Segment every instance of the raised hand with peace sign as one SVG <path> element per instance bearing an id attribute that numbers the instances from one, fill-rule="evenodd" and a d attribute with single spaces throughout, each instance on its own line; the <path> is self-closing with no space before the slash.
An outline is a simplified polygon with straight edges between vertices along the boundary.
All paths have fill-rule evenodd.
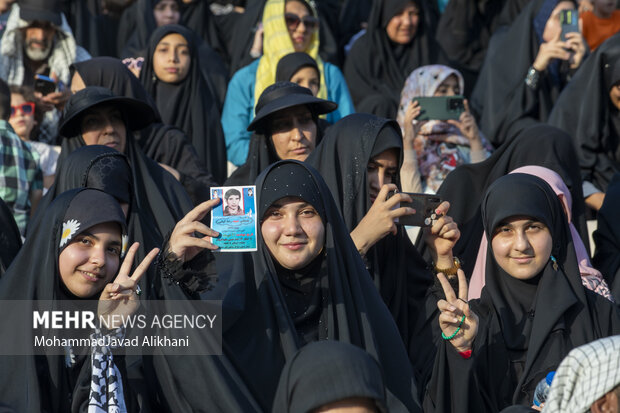
<path id="1" fill-rule="evenodd" d="M 457 273 L 458 275 L 459 287 L 458 298 L 447 277 L 442 273 L 438 273 L 437 276 L 442 286 L 446 299 L 438 301 L 437 306 L 440 311 L 439 322 L 442 333 L 442 337 L 453 345 L 458 352 L 465 352 L 471 350 L 478 330 L 479 320 L 478 316 L 471 310 L 467 301 L 468 293 L 468 286 L 465 274 L 460 268 Z"/>
<path id="2" fill-rule="evenodd" d="M 100 296 L 98 306 L 98 317 L 105 322 L 108 329 L 117 328 L 120 326 L 121 318 L 131 315 L 136 311 L 139 305 L 139 301 L 138 296 L 140 292 L 138 285 L 139 281 L 146 272 L 149 266 L 160 250 L 154 247 L 130 276 L 131 269 L 134 258 L 139 246 L 139 242 L 135 242 L 130 248 L 116 277 L 113 282 L 106 285 Z"/>

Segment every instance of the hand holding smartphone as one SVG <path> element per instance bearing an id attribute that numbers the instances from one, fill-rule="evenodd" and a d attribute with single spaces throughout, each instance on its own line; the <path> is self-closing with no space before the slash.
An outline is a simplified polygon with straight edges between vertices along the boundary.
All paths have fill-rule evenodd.
<path id="1" fill-rule="evenodd" d="M 454 96 L 419 97 L 412 98 L 412 101 L 417 101 L 421 107 L 421 112 L 417 119 L 418 121 L 431 120 L 459 120 L 460 116 L 465 110 L 464 97 L 460 95 L 456 95 Z"/>
<path id="2" fill-rule="evenodd" d="M 35 80 L 34 88 L 35 92 L 38 92 L 45 96 L 55 91 L 57 86 L 55 81 L 51 78 L 43 75 L 38 74 L 34 76 Z"/>
<path id="3" fill-rule="evenodd" d="M 405 207 L 411 208 L 416 211 L 414 214 L 401 216 L 396 222 L 401 225 L 424 227 L 432 226 L 434 220 L 439 218 L 435 211 L 442 201 L 440 197 L 436 195 L 416 193 L 406 193 L 412 200 L 412 202 L 404 202 L 399 204 L 396 208 Z M 388 199 L 396 193 L 397 192 L 389 192 Z"/>

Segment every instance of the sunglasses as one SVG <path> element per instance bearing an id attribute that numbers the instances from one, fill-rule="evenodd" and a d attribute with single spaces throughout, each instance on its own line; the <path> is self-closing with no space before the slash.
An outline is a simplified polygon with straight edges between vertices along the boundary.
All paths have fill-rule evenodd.
<path id="1" fill-rule="evenodd" d="M 12 106 L 11 107 L 11 117 L 17 115 L 18 109 L 22 114 L 26 115 L 30 115 L 34 113 L 35 108 L 35 104 L 32 102 L 27 102 L 20 105 Z"/>
<path id="2" fill-rule="evenodd" d="M 302 22 L 307 30 L 312 31 L 317 30 L 319 23 L 318 19 L 312 16 L 305 16 L 301 19 L 298 15 L 291 13 L 285 13 L 285 21 L 288 29 L 292 30 L 296 30 L 300 23 Z"/>

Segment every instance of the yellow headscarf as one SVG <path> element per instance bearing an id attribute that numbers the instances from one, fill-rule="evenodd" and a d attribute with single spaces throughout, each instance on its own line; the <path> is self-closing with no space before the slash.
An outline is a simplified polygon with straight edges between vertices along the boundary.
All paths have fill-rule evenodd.
<path id="1" fill-rule="evenodd" d="M 262 92 L 269 86 L 275 82 L 275 78 L 277 65 L 280 59 L 286 55 L 295 52 L 295 50 L 286 25 L 284 16 L 285 12 L 285 0 L 268 0 L 265 6 L 262 21 L 264 29 L 263 50 L 263 55 L 260 60 L 257 70 L 254 95 L 255 100 L 254 104 L 255 106 Z M 305 52 L 316 60 L 320 75 L 320 87 L 317 98 L 327 99 L 327 93 L 326 84 L 324 76 L 324 65 L 318 54 L 319 46 L 319 34 L 318 29 L 313 33 L 309 47 Z M 319 18 L 314 7 L 310 2 L 306 1 L 312 10 L 313 16 Z"/>

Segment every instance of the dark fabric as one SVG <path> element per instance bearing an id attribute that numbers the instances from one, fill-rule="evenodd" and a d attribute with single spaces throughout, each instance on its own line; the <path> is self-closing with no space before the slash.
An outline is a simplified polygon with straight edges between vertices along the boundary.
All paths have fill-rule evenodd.
<path id="1" fill-rule="evenodd" d="M 620 303 L 620 220 L 618 216 L 618 211 L 620 211 L 620 174 L 615 174 L 608 187 L 603 205 L 597 214 L 598 225 L 596 230 L 593 235 L 596 246 L 596 250 L 593 259 L 593 265 L 600 270 L 608 284 L 615 299 L 616 303 Z"/>
<path id="2" fill-rule="evenodd" d="M 84 48 L 89 52 L 91 56 L 113 56 L 117 55 L 116 36 L 119 30 L 119 18 L 109 13 L 105 13 L 100 0 L 85 0 L 83 1 L 70 1 L 65 12 L 68 22 L 73 32 L 77 44 Z"/>
<path id="3" fill-rule="evenodd" d="M 173 126 L 167 126 L 161 123 L 161 118 L 154 101 L 146 91 L 140 82 L 118 59 L 107 57 L 101 57 L 78 63 L 73 64 L 71 68 L 81 76 L 86 86 L 100 86 L 108 88 L 116 95 L 133 98 L 149 104 L 157 116 L 156 122 L 139 131 L 135 135 L 138 144 L 149 158 L 174 168 L 181 174 L 181 182 L 195 205 L 209 199 L 209 188 L 218 184 L 199 159 L 195 149 L 182 131 Z"/>
<path id="4" fill-rule="evenodd" d="M 305 346 L 299 350 L 283 368 L 274 402 L 272 413 L 309 413 L 324 405 L 350 398 L 364 398 L 372 400 L 378 409 L 385 413 L 385 391 L 383 375 L 380 367 L 375 359 L 358 347 L 347 343 L 335 341 L 319 341 Z"/>
<path id="5" fill-rule="evenodd" d="M 155 369 L 161 382 L 178 382 L 177 386 L 162 389 L 162 395 L 176 412 L 182 405 L 186 410 L 203 411 L 211 409 L 229 411 L 270 411 L 281 372 L 286 361 L 290 360 L 303 343 L 301 335 L 306 329 L 315 330 L 318 338 L 347 342 L 362 348 L 380 363 L 386 379 L 388 411 L 421 411 L 415 399 L 415 385 L 407 360 L 406 353 L 398 337 L 398 331 L 365 269 L 363 263 L 352 242 L 328 188 L 317 172 L 306 164 L 289 160 L 276 163 L 262 173 L 257 180 L 257 205 L 263 205 L 263 188 L 277 188 L 269 182 L 271 174 L 280 167 L 283 176 L 288 176 L 287 185 L 278 186 L 281 196 L 298 195 L 304 186 L 312 186 L 320 198 L 321 206 L 325 213 L 325 252 L 309 265 L 317 269 L 303 277 L 315 282 L 314 290 L 319 296 L 319 307 L 311 312 L 319 317 L 308 325 L 302 325 L 307 316 L 295 321 L 295 316 L 288 307 L 285 295 L 290 288 L 281 283 L 282 276 L 258 231 L 258 251 L 253 253 L 227 253 L 217 257 L 219 283 L 206 299 L 223 298 L 224 340 L 224 357 L 189 357 L 167 358 Z M 215 374 L 217 379 L 209 382 L 209 377 Z"/>
<path id="6" fill-rule="evenodd" d="M 443 51 L 449 58 L 450 65 L 464 74 L 466 89 L 463 93 L 468 97 L 476 82 L 478 74 L 483 64 L 491 36 L 497 28 L 498 18 L 502 10 L 509 3 L 495 0 L 450 0 L 439 20 L 436 33 L 436 38 Z"/>
<path id="7" fill-rule="evenodd" d="M 610 100 L 609 93 L 614 84 L 620 81 L 620 35 L 615 35 L 606 41 L 587 59 L 560 96 L 549 118 L 549 123 L 567 132 L 573 139 L 577 152 L 583 180 L 591 182 L 601 191 L 605 191 L 614 174 L 620 170 L 620 113 Z M 586 104 L 575 104 L 575 102 L 583 102 Z"/>
<path id="8" fill-rule="evenodd" d="M 155 113 L 156 122 L 161 122 L 161 117 L 154 100 L 146 91 L 136 76 L 118 59 L 111 57 L 97 57 L 85 61 L 73 63 L 70 67 L 72 76 L 77 72 L 80 76 L 86 86 L 97 86 L 104 87 L 111 90 L 117 96 L 122 96 L 139 100 L 150 105 Z"/>
<path id="9" fill-rule="evenodd" d="M 434 350 L 431 327 L 436 315 L 432 305 L 427 305 L 426 298 L 433 300 L 428 294 L 434 278 L 426 263 L 409 239 L 403 226 L 399 226 L 397 235 L 388 235 L 372 247 L 366 254 L 367 267 L 381 296 L 391 313 L 406 344 L 418 383 L 422 389 L 431 371 Z M 395 121 L 366 114 L 354 114 L 346 117 L 331 127 L 321 143 L 309 157 L 307 163 L 317 168 L 325 180 L 350 232 L 358 225 L 371 207 L 366 170 L 371 158 L 387 149 L 397 148 L 402 163 L 402 140 L 399 127 Z"/>
<path id="10" fill-rule="evenodd" d="M 400 94 L 407 76 L 417 67 L 438 62 L 438 54 L 439 50 L 431 34 L 431 28 L 427 27 L 424 17 L 425 11 L 419 1 L 420 13 L 419 23 L 416 34 L 410 44 L 406 45 L 395 44 L 389 38 L 385 30 L 387 23 L 394 15 L 408 4 L 411 0 L 381 0 L 374 3 L 369 19 L 367 32 L 355 42 L 346 60 L 344 73 L 357 111 L 370 113 L 395 119 L 400 98 Z"/>
<path id="11" fill-rule="evenodd" d="M 544 166 L 559 174 L 569 189 L 573 200 L 572 221 L 588 250 L 589 244 L 585 216 L 585 206 L 580 175 L 576 167 L 577 157 L 569 136 L 558 129 L 544 124 L 538 124 L 522 131 L 510 144 L 502 146 L 483 162 L 460 166 L 450 173 L 437 192 L 442 199 L 451 202 L 450 215 L 459 225 L 461 236 L 453 249 L 453 253 L 460 258 L 465 274 L 470 275 L 474 268 L 483 232 L 482 218 L 480 212 L 480 202 L 490 185 L 499 178 L 520 167 L 530 165 Z M 422 239 L 416 244 L 425 257 L 431 257 L 424 243 Z"/>
<path id="12" fill-rule="evenodd" d="M 140 79 L 146 90 L 155 100 L 164 123 L 178 127 L 189 137 L 201 160 L 218 183 L 225 180 L 227 171 L 225 142 L 220 120 L 220 113 L 217 107 L 217 101 L 210 90 L 200 68 L 199 49 L 199 41 L 191 31 L 179 25 L 168 25 L 159 28 L 152 34 L 144 64 L 140 74 Z M 191 64 L 187 77 L 178 84 L 168 84 L 157 79 L 154 72 L 153 63 L 153 55 L 157 45 L 161 39 L 171 33 L 181 34 L 187 41 L 190 50 Z"/>
<path id="13" fill-rule="evenodd" d="M 250 56 L 250 50 L 252 46 L 257 26 L 261 21 L 264 7 L 266 0 L 249 1 L 243 14 L 231 13 L 231 19 L 234 19 L 233 27 L 236 29 L 227 37 L 227 44 L 230 63 L 229 73 L 231 76 L 239 70 L 249 64 L 255 59 Z M 238 29 L 243 27 L 243 31 Z"/>
<path id="14" fill-rule="evenodd" d="M 1 278 L 19 251 L 22 245 L 21 235 L 13 216 L 12 212 L 8 207 L 5 202 L 0 199 L 0 278 Z"/>
<path id="15" fill-rule="evenodd" d="M 135 17 L 131 22 L 126 20 L 122 23 L 130 25 L 133 29 L 131 35 L 125 42 L 120 54 L 120 58 L 139 57 L 145 57 L 147 47 L 150 36 L 158 28 L 154 15 L 154 8 L 160 0 L 137 0 L 135 3 L 135 10 L 132 12 Z M 129 14 L 126 19 L 130 16 Z"/>
<path id="16" fill-rule="evenodd" d="M 526 85 L 525 80 L 528 70 L 537 56 L 542 40 L 542 31 L 551 12 L 559 0 L 532 0 L 527 4 L 509 27 L 503 30 L 499 30 L 492 36 L 480 75 L 471 97 L 471 107 L 479 120 L 479 127 L 495 148 L 508 141 L 526 127 L 538 121 L 546 122 L 553 107 L 569 77 L 569 69 L 566 62 L 561 64 L 556 60 L 542 73 L 536 91 Z"/>
<path id="17" fill-rule="evenodd" d="M 316 61 L 309 55 L 303 52 L 295 52 L 287 55 L 279 60 L 276 70 L 276 82 L 283 81 L 291 81 L 291 78 L 301 69 L 307 67 L 311 67 L 315 69 L 317 73 L 320 73 Z"/>
<path id="18" fill-rule="evenodd" d="M 133 192 L 128 219 L 128 229 L 130 241 L 137 241 L 141 243 L 135 259 L 136 264 L 140 262 L 150 250 L 156 247 L 161 247 L 165 236 L 173 229 L 176 224 L 192 207 L 192 203 L 187 193 L 175 178 L 144 154 L 133 138 L 132 131 L 127 131 L 125 153 L 132 171 L 131 178 L 131 184 Z M 74 150 L 86 146 L 81 135 L 63 139 L 61 146 L 61 154 L 58 162 L 57 171 L 61 171 L 65 166 L 66 160 Z M 160 294 L 154 269 L 150 268 L 146 276 L 141 279 L 140 284 L 145 293 L 141 297 L 148 298 L 158 298 Z M 46 197 L 54 197 L 60 193 L 54 193 L 50 190 Z M 92 151 L 117 151 L 107 148 L 103 149 L 99 148 Z M 88 161 L 90 154 L 84 157 Z"/>
<path id="19" fill-rule="evenodd" d="M 582 286 L 576 255 L 561 202 L 550 186 L 539 178 L 524 174 L 510 174 L 499 179 L 489 188 L 482 204 L 482 214 L 486 233 L 489 239 L 486 269 L 486 283 L 480 299 L 469 301 L 471 308 L 480 318 L 478 331 L 473 346 L 470 375 L 458 368 L 452 372 L 453 383 L 442 382 L 441 375 L 451 363 L 440 363 L 441 357 L 437 358 L 434 375 L 436 379 L 430 386 L 438 411 L 459 411 L 495 412 L 515 404 L 531 406 L 536 385 L 551 371 L 555 371 L 562 360 L 571 349 L 600 338 L 620 333 L 620 313 L 612 303 Z M 549 228 L 553 244 L 551 253 L 558 261 L 557 271 L 550 258 L 538 275 L 528 281 L 520 281 L 503 270 L 494 258 L 491 243 L 494 226 L 502 220 L 517 215 L 532 216 L 542 220 Z M 440 410 L 441 405 L 449 407 L 451 397 L 463 403 Z M 440 351 L 445 353 L 450 344 L 444 344 Z M 452 384 L 454 395 L 445 394 Z"/>
<path id="20" fill-rule="evenodd" d="M 182 5 L 182 9 L 181 20 L 185 26 L 195 33 L 204 43 L 217 52 L 219 58 L 225 62 L 229 62 L 228 51 L 225 40 L 227 37 L 222 35 L 215 17 L 212 13 L 210 7 L 210 2 L 203 0 L 195 0 L 190 3 Z"/>
<path id="21" fill-rule="evenodd" d="M 133 34 L 135 29 L 135 22 L 138 15 L 138 2 L 134 0 L 122 13 L 119 20 L 119 26 L 116 38 L 116 53 L 112 54 L 115 56 L 121 56 L 127 43 Z"/>
<path id="22" fill-rule="evenodd" d="M 261 134 L 253 133 L 251 137 L 248 154 L 246 162 L 234 171 L 224 184 L 228 186 L 247 185 L 253 184 L 260 173 L 270 165 L 280 160 L 276 153 L 270 138 Z"/>
<path id="23" fill-rule="evenodd" d="M 54 301 L 76 298 L 63 287 L 58 270 L 58 262 L 63 224 L 70 216 L 66 213 L 71 209 L 78 210 L 82 218 L 92 222 L 122 219 L 122 211 L 112 197 L 100 191 L 92 189 L 80 189 L 66 192 L 58 197 L 47 209 L 44 216 L 32 230 L 32 236 L 28 238 L 9 270 L 0 281 L 0 300 L 45 300 Z M 88 394 L 91 373 L 89 356 L 77 358 L 76 365 L 67 368 L 64 356 L 42 355 L 44 356 L 0 356 L 0 367 L 2 371 L 12 373 L 0 375 L 0 400 L 18 412 L 46 412 L 59 413 L 70 412 L 74 413 L 87 411 Z M 125 399 L 129 412 L 139 411 L 132 394 L 132 388 L 125 382 L 126 371 L 120 357 L 116 357 L 115 361 L 121 372 Z M 33 334 L 32 330 L 15 331 L 15 320 L 6 313 L 0 322 L 3 331 L 13 334 Z M 92 208 L 93 204 L 109 205 L 113 208 Z"/>

